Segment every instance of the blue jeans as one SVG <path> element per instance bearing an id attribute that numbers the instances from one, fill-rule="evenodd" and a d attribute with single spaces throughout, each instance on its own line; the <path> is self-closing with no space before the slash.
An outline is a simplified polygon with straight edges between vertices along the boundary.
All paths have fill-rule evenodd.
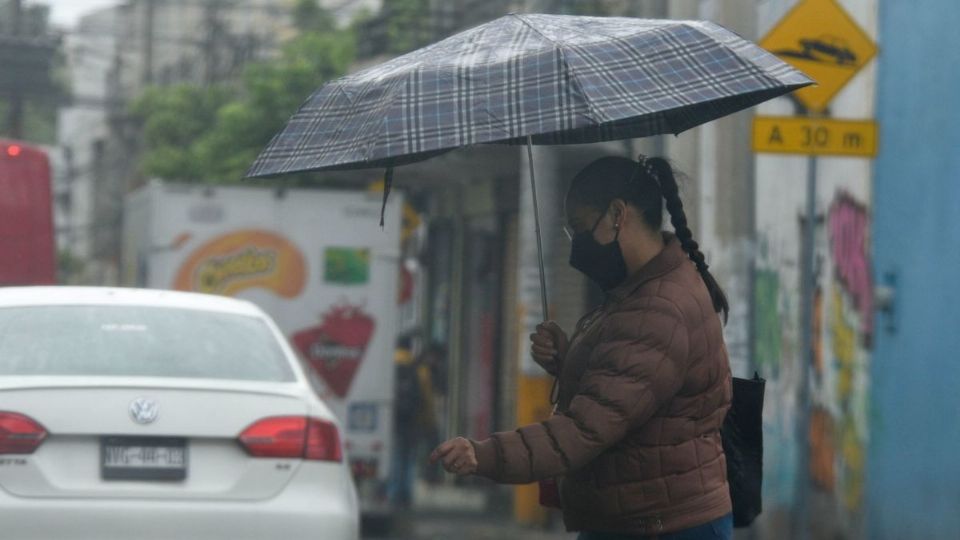
<path id="1" fill-rule="evenodd" d="M 651 536 L 659 540 L 731 540 L 733 533 L 733 520 L 732 513 L 702 525 L 676 532 Z M 578 540 L 636 540 L 647 537 L 610 533 L 585 531 L 578 534 Z"/>
<path id="2" fill-rule="evenodd" d="M 387 481 L 387 497 L 400 508 L 409 508 L 413 498 L 413 484 L 417 475 L 416 468 L 416 443 L 414 438 L 402 436 L 397 436 L 394 441 L 391 468 L 389 477 Z"/>

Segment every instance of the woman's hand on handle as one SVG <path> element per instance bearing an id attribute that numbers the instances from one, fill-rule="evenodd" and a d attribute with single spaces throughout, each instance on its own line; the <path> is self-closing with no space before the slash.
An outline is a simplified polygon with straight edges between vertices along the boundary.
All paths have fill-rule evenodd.
<path id="1" fill-rule="evenodd" d="M 530 335 L 531 344 L 531 352 L 533 359 L 549 373 L 554 375 L 558 374 L 562 360 L 566 355 L 569 344 L 568 337 L 556 322 L 548 321 L 537 326 L 536 332 Z"/>
<path id="2" fill-rule="evenodd" d="M 475 449 L 472 443 L 463 437 L 459 437 L 443 443 L 439 446 L 431 453 L 430 460 L 431 464 L 435 464 L 439 461 L 442 461 L 443 467 L 447 472 L 461 476 L 465 476 L 473 474 L 478 470 L 478 462 Z"/>

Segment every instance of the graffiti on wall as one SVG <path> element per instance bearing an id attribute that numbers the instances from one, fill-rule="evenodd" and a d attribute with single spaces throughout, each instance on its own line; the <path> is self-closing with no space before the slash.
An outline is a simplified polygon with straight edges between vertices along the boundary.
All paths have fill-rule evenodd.
<path id="1" fill-rule="evenodd" d="M 833 492 L 836 482 L 835 464 L 836 448 L 834 440 L 835 429 L 833 416 L 825 409 L 820 407 L 815 407 L 811 413 L 809 428 L 810 452 L 810 470 L 814 486 L 824 491 Z"/>
<path id="2" fill-rule="evenodd" d="M 826 211 L 817 237 L 818 269 L 812 323 L 812 366 L 801 360 L 799 326 L 799 286 L 796 254 L 801 244 L 799 231 L 796 240 L 761 231 L 754 285 L 753 359 L 760 373 L 768 379 L 768 396 L 777 396 L 769 401 L 763 416 L 768 453 L 765 499 L 772 507 L 791 509 L 797 489 L 805 484 L 795 482 L 797 454 L 809 451 L 808 470 L 810 485 L 834 500 L 840 513 L 852 517 L 858 515 L 863 502 L 868 429 L 865 411 L 869 389 L 868 364 L 873 328 L 873 289 L 869 248 L 870 221 L 869 208 L 842 189 L 836 193 Z M 797 444 L 795 427 L 801 407 L 809 407 L 806 444 Z M 802 405 L 798 400 L 803 370 L 811 367 L 809 402 Z"/>
<path id="3" fill-rule="evenodd" d="M 775 375 L 778 370 L 782 353 L 781 346 L 781 323 L 779 301 L 780 286 L 778 273 L 774 270 L 758 270 L 755 275 L 754 294 L 755 314 L 754 319 L 755 323 L 754 350 L 753 356 L 758 368 L 769 368 L 769 375 Z"/>
<path id="4" fill-rule="evenodd" d="M 764 500 L 772 508 L 792 508 L 797 493 L 799 448 L 796 442 L 797 408 L 795 402 L 798 374 L 794 355 L 798 349 L 795 342 L 797 335 L 790 329 L 796 327 L 796 288 L 793 281 L 783 269 L 790 264 L 784 254 L 791 249 L 761 230 L 754 276 L 752 356 L 755 368 L 767 381 L 767 396 L 777 396 L 766 400 L 763 421 L 765 444 Z"/>
<path id="5" fill-rule="evenodd" d="M 873 288 L 869 255 L 869 217 L 866 207 L 844 192 L 840 192 L 830 208 L 828 223 L 832 257 L 836 280 L 841 284 L 844 291 L 853 303 L 860 318 L 860 334 L 865 343 L 869 346 L 873 328 Z"/>
<path id="6" fill-rule="evenodd" d="M 824 491 L 834 494 L 848 511 L 858 511 L 861 507 L 863 498 L 867 428 L 864 412 L 869 387 L 866 377 L 873 326 L 873 290 L 869 249 L 869 214 L 867 208 L 848 193 L 840 191 L 830 206 L 826 222 L 832 273 L 826 276 L 827 296 L 821 296 L 817 341 L 827 341 L 827 361 L 816 367 L 815 395 L 819 396 L 810 418 L 810 472 L 814 485 Z M 830 370 L 829 376 L 820 372 Z"/>

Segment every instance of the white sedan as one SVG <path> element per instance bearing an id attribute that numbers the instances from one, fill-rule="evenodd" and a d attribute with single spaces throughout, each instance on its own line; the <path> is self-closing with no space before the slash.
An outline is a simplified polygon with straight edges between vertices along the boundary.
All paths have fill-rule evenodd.
<path id="1" fill-rule="evenodd" d="M 208 295 L 148 290 L 64 287 L 0 288 L 0 537 L 12 539 L 308 539 L 357 539 L 359 512 L 354 484 L 343 458 L 337 420 L 312 391 L 296 356 L 272 320 L 252 303 Z"/>

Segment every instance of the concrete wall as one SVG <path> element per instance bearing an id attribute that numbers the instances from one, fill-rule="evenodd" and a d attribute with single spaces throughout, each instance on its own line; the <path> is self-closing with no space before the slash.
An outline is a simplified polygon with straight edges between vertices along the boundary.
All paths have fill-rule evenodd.
<path id="1" fill-rule="evenodd" d="M 768 379 L 764 424 L 765 428 L 765 511 L 757 528 L 763 537 L 786 538 L 790 531 L 815 538 L 861 537 L 865 494 L 866 452 L 869 435 L 868 400 L 871 386 L 869 374 L 873 329 L 870 239 L 872 161 L 860 158 L 819 158 L 814 165 L 805 158 L 758 154 L 755 160 L 756 186 L 756 264 L 753 291 L 754 300 L 753 359 L 762 376 Z M 812 327 L 813 358 L 803 358 L 801 327 L 801 248 L 807 172 L 810 165 L 816 168 L 818 183 L 814 245 L 816 286 Z M 870 63 L 832 101 L 830 117 L 868 119 L 874 115 L 875 62 Z M 839 2 L 871 36 L 877 35 L 876 0 L 843 0 Z M 796 3 L 791 0 L 772 0 L 758 5 L 758 35 L 763 36 Z M 790 100 L 782 98 L 760 107 L 760 114 L 790 116 L 796 113 Z M 808 384 L 808 397 L 801 391 L 805 380 Z"/>
<path id="2" fill-rule="evenodd" d="M 873 419 L 868 466 L 868 538 L 880 540 L 906 538 L 955 539 L 960 529 L 960 433 L 955 416 L 960 409 L 960 365 L 957 360 L 960 349 L 960 287 L 956 273 L 960 265 L 960 177 L 960 127 L 955 106 L 960 80 L 960 72 L 955 67 L 960 49 L 960 5 L 954 0 L 931 0 L 920 5 L 896 0 L 883 0 L 880 10 L 880 32 L 883 48 L 878 77 L 878 115 L 882 136 L 875 177 L 874 222 L 875 278 L 879 285 L 891 286 L 895 295 L 891 311 L 878 313 L 875 328 L 875 352 L 871 369 L 873 385 Z"/>

